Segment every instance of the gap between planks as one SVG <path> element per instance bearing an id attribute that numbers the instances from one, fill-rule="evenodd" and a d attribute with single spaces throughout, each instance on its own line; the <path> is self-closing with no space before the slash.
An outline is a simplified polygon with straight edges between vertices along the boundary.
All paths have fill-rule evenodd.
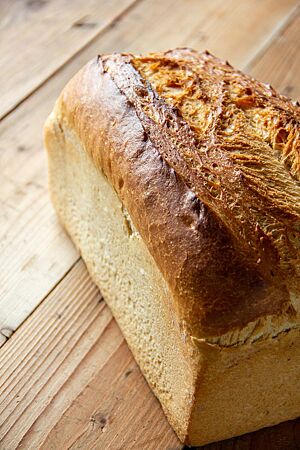
<path id="1" fill-rule="evenodd" d="M 266 40 L 265 44 L 261 46 L 259 50 L 251 59 L 245 66 L 245 71 L 250 72 L 254 69 L 251 69 L 256 66 L 263 57 L 273 45 L 274 42 L 279 40 L 285 33 L 289 28 L 293 27 L 293 24 L 299 20 L 300 7 L 300 3 L 294 6 L 296 7 L 291 12 L 289 16 L 285 20 L 284 18 L 282 22 L 274 31 L 274 35 L 270 36 L 270 38 Z"/>
<path id="2" fill-rule="evenodd" d="M 280 20 L 275 28 L 274 26 L 273 32 L 266 38 L 265 42 L 262 43 L 260 47 L 257 51 L 245 65 L 244 69 L 246 72 L 251 71 L 251 68 L 255 66 L 258 61 L 259 61 L 272 45 L 279 37 L 283 35 L 286 30 L 296 21 L 300 11 L 300 4 L 298 3 L 291 9 L 290 14 L 283 18 L 281 22 Z"/>
<path id="3" fill-rule="evenodd" d="M 300 40 L 300 7 L 290 22 L 288 27 L 284 28 L 272 45 L 269 45 L 263 55 L 259 58 L 255 58 L 247 67 L 247 71 L 257 78 L 274 85 L 282 94 L 295 100 L 300 100 L 300 81 L 299 77 L 300 71 L 300 60 L 299 56 L 300 46 L 299 44 Z M 277 55 L 282 55 L 281 59 Z"/>

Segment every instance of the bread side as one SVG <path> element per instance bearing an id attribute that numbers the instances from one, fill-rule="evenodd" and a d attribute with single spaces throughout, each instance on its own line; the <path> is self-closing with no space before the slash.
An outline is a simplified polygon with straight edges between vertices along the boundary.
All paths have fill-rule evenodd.
<path id="1" fill-rule="evenodd" d="M 169 289 L 140 235 L 135 228 L 126 210 L 104 174 L 96 168 L 73 129 L 69 127 L 57 107 L 55 112 L 48 118 L 45 135 L 45 141 L 48 152 L 49 170 L 49 183 L 52 201 L 61 221 L 79 250 L 95 283 L 101 288 L 101 292 L 112 311 L 133 354 L 149 384 L 161 403 L 170 423 L 182 440 L 186 439 L 195 392 L 196 379 L 201 369 L 200 354 L 194 345 L 194 357 L 191 358 L 191 344 L 184 343 L 178 327 L 177 319 L 170 304 L 171 300 Z"/>

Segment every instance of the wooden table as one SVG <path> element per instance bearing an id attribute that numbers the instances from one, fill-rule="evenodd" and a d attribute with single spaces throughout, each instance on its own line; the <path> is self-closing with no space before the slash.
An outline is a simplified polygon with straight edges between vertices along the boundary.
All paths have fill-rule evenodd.
<path id="1" fill-rule="evenodd" d="M 0 77 L 1 103 L 0 199 L 1 203 L 0 225 L 1 245 L 0 265 L 0 449 L 20 449 L 159 449 L 180 450 L 182 446 L 168 424 L 157 401 L 151 393 L 101 295 L 90 279 L 83 263 L 66 234 L 58 223 L 47 194 L 47 171 L 42 139 L 42 126 L 64 84 L 86 62 L 98 53 L 126 50 L 137 52 L 165 49 L 177 46 L 189 46 L 210 51 L 260 79 L 270 82 L 283 93 L 296 99 L 300 97 L 300 10 L 298 0 L 83 0 L 68 1 L 64 0 L 1 0 L 0 7 L 1 72 Z M 300 421 L 294 421 L 224 442 L 205 446 L 206 450 L 290 450 L 300 448 Z"/>

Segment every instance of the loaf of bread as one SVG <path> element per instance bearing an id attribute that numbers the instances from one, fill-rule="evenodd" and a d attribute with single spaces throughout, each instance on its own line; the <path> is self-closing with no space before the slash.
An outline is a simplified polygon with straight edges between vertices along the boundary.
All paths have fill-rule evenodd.
<path id="1" fill-rule="evenodd" d="M 200 53 L 186 48 L 141 56 L 117 54 L 94 58 L 64 88 L 45 126 L 45 143 L 48 153 L 50 189 L 52 200 L 59 217 L 81 254 L 91 275 L 111 309 L 138 364 L 180 439 L 189 445 L 199 445 L 228 438 L 297 417 L 300 412 L 300 168 L 300 106 L 274 91 L 272 87 L 252 79 L 206 52 Z"/>

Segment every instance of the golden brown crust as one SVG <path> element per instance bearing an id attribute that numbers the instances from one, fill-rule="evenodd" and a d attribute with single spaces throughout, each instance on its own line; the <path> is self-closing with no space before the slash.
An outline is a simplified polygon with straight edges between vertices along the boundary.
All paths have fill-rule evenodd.
<path id="1" fill-rule="evenodd" d="M 170 55 L 158 54 L 150 57 L 133 59 L 133 63 L 167 103 L 189 124 L 191 137 L 177 149 L 181 164 L 172 160 L 174 152 L 165 156 L 171 166 L 176 166 L 178 172 L 192 189 L 217 215 L 228 228 L 240 247 L 264 277 L 281 284 L 283 278 L 290 289 L 299 291 L 300 278 L 299 255 L 300 189 L 300 139 L 299 134 L 300 108 L 276 93 L 272 88 L 246 76 L 209 54 L 200 54 L 186 50 L 176 51 Z M 172 139 L 172 123 L 168 128 Z"/>
<path id="2" fill-rule="evenodd" d="M 294 314 L 289 295 L 289 288 L 296 291 L 299 274 L 299 243 L 299 217 L 297 208 L 291 205 L 289 196 L 298 201 L 297 158 L 290 160 L 292 193 L 285 178 L 274 177 L 284 195 L 272 203 L 259 193 L 225 153 L 229 144 L 213 147 L 207 145 L 201 155 L 198 150 L 199 142 L 195 132 L 174 107 L 156 93 L 132 65 L 134 58 L 130 55 L 113 55 L 91 61 L 65 88 L 60 99 L 61 114 L 76 131 L 95 164 L 109 179 L 127 208 L 136 227 L 139 231 L 173 292 L 174 306 L 183 330 L 197 337 L 218 335 L 243 326 L 263 316 L 284 313 Z M 257 215 L 257 204 L 259 213 L 265 209 L 281 228 L 276 228 L 276 242 L 287 242 L 288 232 L 294 232 L 294 240 L 285 245 L 276 246 L 265 229 L 253 221 Z M 186 49 L 156 56 L 167 60 L 179 58 L 187 60 L 209 61 L 221 70 L 225 65 L 207 55 L 198 55 Z M 211 170 L 216 163 L 224 200 L 210 193 L 211 182 L 204 177 L 199 169 L 199 161 Z M 298 109 L 282 98 L 272 93 L 270 108 L 274 103 L 295 121 L 300 117 Z M 258 177 L 260 189 L 267 185 L 264 179 Z M 233 200 L 240 209 L 239 214 L 234 214 L 237 208 L 231 207 Z M 262 158 L 261 164 L 265 167 L 265 153 L 261 152 Z M 255 81 L 247 81 L 256 89 Z M 253 149 L 250 141 L 246 149 Z M 239 136 L 232 142 L 241 142 Z M 243 77 L 235 71 L 237 77 Z"/>

